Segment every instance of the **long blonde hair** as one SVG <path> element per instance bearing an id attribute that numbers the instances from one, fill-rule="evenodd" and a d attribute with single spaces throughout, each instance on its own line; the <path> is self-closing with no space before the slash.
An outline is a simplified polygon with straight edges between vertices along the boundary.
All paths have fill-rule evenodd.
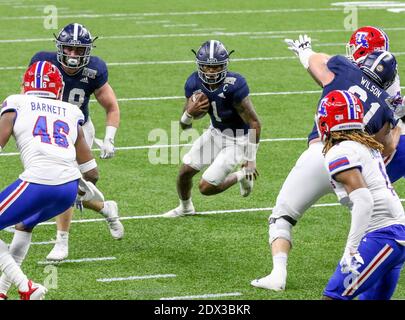
<path id="1" fill-rule="evenodd" d="M 330 134 L 327 138 L 324 145 L 323 152 L 324 155 L 336 144 L 343 141 L 354 141 L 362 144 L 372 149 L 379 150 L 381 153 L 383 149 L 383 145 L 374 139 L 374 137 L 363 131 L 359 130 L 345 130 L 343 131 L 334 131 L 330 132 Z"/>

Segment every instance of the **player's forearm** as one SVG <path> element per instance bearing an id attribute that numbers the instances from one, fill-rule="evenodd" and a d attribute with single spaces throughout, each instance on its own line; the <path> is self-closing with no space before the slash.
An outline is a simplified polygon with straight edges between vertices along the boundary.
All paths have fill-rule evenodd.
<path id="1" fill-rule="evenodd" d="M 249 122 L 250 127 L 249 134 L 249 142 L 258 144 L 260 141 L 261 128 L 261 124 L 259 120 L 257 119 Z"/>
<path id="2" fill-rule="evenodd" d="M 113 107 L 115 108 L 109 108 L 109 109 L 106 114 L 106 126 L 111 126 L 117 128 L 119 128 L 120 120 L 120 111 L 118 107 Z"/>
<path id="3" fill-rule="evenodd" d="M 351 225 L 347 242 L 346 247 L 352 252 L 356 252 L 361 240 L 365 233 L 369 223 L 372 210 L 374 205 L 372 197 L 370 191 L 366 188 L 360 188 L 353 191 L 348 195 L 353 205 L 351 212 Z"/>
<path id="4" fill-rule="evenodd" d="M 328 59 L 329 61 L 330 56 L 327 55 L 322 53 L 313 53 L 309 58 L 308 62 L 309 64 L 308 71 L 312 77 L 319 85 L 323 87 L 328 84 L 333 80 L 334 76 L 334 74 L 328 69 L 327 65 Z"/>

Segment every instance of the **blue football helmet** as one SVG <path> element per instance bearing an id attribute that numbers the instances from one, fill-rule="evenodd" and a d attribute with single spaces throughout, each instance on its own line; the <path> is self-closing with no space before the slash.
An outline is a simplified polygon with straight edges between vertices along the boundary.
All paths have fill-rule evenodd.
<path id="1" fill-rule="evenodd" d="M 360 69 L 368 76 L 380 86 L 381 88 L 386 89 L 391 86 L 395 79 L 397 72 L 397 64 L 395 56 L 391 53 L 387 51 L 374 51 L 368 55 L 360 65 Z"/>
<path id="2" fill-rule="evenodd" d="M 226 76 L 228 68 L 229 58 L 230 55 L 233 51 L 229 53 L 225 47 L 220 41 L 214 40 L 210 40 L 203 43 L 200 48 L 196 51 L 192 50 L 196 57 L 196 62 L 198 69 L 198 74 L 200 78 L 204 83 L 209 84 L 217 84 L 224 80 Z M 208 72 L 207 67 L 216 67 L 218 66 L 222 66 L 221 70 L 217 72 Z"/>
<path id="3" fill-rule="evenodd" d="M 74 69 L 79 69 L 83 67 L 89 63 L 91 49 L 93 48 L 93 44 L 97 37 L 93 39 L 88 29 L 84 26 L 80 24 L 76 23 L 71 23 L 63 28 L 59 33 L 57 37 L 55 34 L 56 41 L 57 53 L 57 59 L 63 66 Z M 65 50 L 66 47 L 73 47 L 78 51 L 74 56 L 68 54 Z"/>

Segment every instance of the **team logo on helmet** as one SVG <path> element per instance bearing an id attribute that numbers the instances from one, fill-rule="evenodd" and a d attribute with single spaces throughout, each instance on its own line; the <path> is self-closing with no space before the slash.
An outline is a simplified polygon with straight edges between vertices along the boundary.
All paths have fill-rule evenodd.
<path id="1" fill-rule="evenodd" d="M 369 34 L 366 32 L 359 32 L 357 33 L 356 34 L 356 44 L 363 46 L 361 47 L 369 48 L 369 45 L 367 40 L 366 37 Z"/>

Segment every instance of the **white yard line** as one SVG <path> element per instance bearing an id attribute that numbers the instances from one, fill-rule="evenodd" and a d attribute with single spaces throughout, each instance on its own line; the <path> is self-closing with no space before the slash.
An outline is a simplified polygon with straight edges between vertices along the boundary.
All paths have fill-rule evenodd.
<path id="1" fill-rule="evenodd" d="M 110 278 L 103 278 L 95 280 L 98 282 L 109 282 L 124 281 L 141 280 L 148 279 L 165 278 L 169 278 L 176 277 L 176 275 L 174 274 L 158 274 L 156 275 L 135 276 L 126 277 Z"/>
<path id="2" fill-rule="evenodd" d="M 31 245 L 43 245 L 54 244 L 57 242 L 53 241 L 44 241 L 42 242 L 31 242 Z"/>
<path id="3" fill-rule="evenodd" d="M 69 259 L 61 261 L 38 261 L 38 264 L 43 265 L 52 264 L 71 263 L 91 262 L 102 261 L 112 260 L 116 260 L 118 258 L 114 257 L 100 257 L 96 258 L 91 258 L 73 259 Z"/>
<path id="4" fill-rule="evenodd" d="M 69 14 L 65 15 L 59 15 L 58 17 L 59 19 L 70 18 L 85 18 L 92 19 L 113 18 L 122 18 L 160 16 L 182 16 L 205 15 L 212 15 L 235 14 L 261 14 L 284 13 L 294 13 L 307 12 L 342 11 L 342 8 L 335 8 L 309 8 L 287 9 L 272 9 L 250 10 L 235 10 L 201 11 L 170 12 L 160 12 L 138 13 L 119 13 L 97 14 L 81 14 L 73 15 Z M 28 16 L 0 17 L 0 20 L 30 20 L 39 19 L 41 20 L 47 17 L 44 15 L 38 15 L 36 16 Z M 361 8 L 366 10 L 369 8 Z"/>
<path id="5" fill-rule="evenodd" d="M 183 147 L 190 146 L 193 144 L 172 144 L 160 145 L 157 144 L 153 145 L 135 146 L 119 147 L 115 147 L 115 150 L 133 150 L 152 149 L 160 149 L 164 148 Z M 271 139 L 270 138 L 266 139 L 261 139 L 261 142 L 273 142 L 292 141 L 304 141 L 308 139 L 306 138 L 275 138 Z M 21 154 L 17 152 L 10 152 L 8 153 L 0 153 L 0 157 L 13 156 L 17 156 Z M 99 148 L 95 148 L 91 150 L 94 151 L 100 151 L 100 149 Z"/>
<path id="6" fill-rule="evenodd" d="M 154 34 L 125 35 L 107 36 L 100 36 L 99 40 L 106 39 L 104 40 L 121 39 L 136 39 L 171 38 L 194 37 L 207 37 L 214 36 L 219 37 L 219 36 L 223 37 L 227 36 L 230 37 L 249 36 L 272 35 L 278 36 L 293 34 L 297 35 L 305 33 L 309 34 L 322 33 L 335 33 L 348 32 L 344 29 L 326 29 L 324 30 L 285 30 L 273 31 L 239 32 L 221 32 L 195 33 L 182 33 Z M 31 38 L 9 39 L 0 39 L 0 43 L 16 43 L 39 42 L 47 42 L 52 41 L 55 39 L 47 37 L 48 38 Z M 386 31 L 404 31 L 405 27 L 388 27 L 383 29 Z"/>
<path id="7" fill-rule="evenodd" d="M 125 67 L 133 65 L 133 66 L 154 65 L 165 65 L 188 64 L 195 64 L 195 60 L 173 60 L 169 61 L 140 61 L 118 62 L 111 62 L 107 63 L 107 67 Z M 232 63 L 237 62 L 256 62 L 263 61 L 294 60 L 298 59 L 294 56 L 280 56 L 278 57 L 261 57 L 239 58 L 232 58 Z M 1 66 L 0 71 L 13 70 L 25 70 L 28 66 Z M 326 43 L 322 44 L 318 44 L 315 46 L 338 46 L 341 44 L 335 43 Z M 392 52 L 396 56 L 405 55 L 405 52 Z M 342 47 L 346 44 L 342 43 L 341 45 Z"/>
<path id="8" fill-rule="evenodd" d="M 232 209 L 224 210 L 204 211 L 195 213 L 198 215 L 209 215 L 229 213 L 238 213 L 255 212 L 268 211 L 272 211 L 273 207 L 265 207 L 261 208 L 252 208 Z M 120 217 L 121 221 L 127 220 L 131 220 L 148 219 L 156 218 L 171 219 L 162 216 L 163 212 L 162 214 L 158 214 L 138 216 L 126 216 Z M 101 222 L 105 222 L 105 218 L 99 218 L 95 219 L 90 219 L 72 220 L 72 223 L 80 223 Z M 324 204 L 316 204 L 311 207 L 326 207 L 339 206 L 341 203 L 326 203 Z M 56 222 L 50 221 L 48 222 L 41 223 L 38 225 L 54 225 Z M 401 199 L 401 201 L 405 201 L 405 200 Z"/>
<path id="9" fill-rule="evenodd" d="M 184 300 L 195 299 L 214 298 L 224 297 L 237 296 L 242 296 L 242 293 L 238 292 L 235 292 L 231 293 L 226 293 L 210 294 L 194 295 L 184 296 L 170 297 L 160 298 L 160 300 Z"/>
<path id="10" fill-rule="evenodd" d="M 230 209 L 224 210 L 204 211 L 195 213 L 198 215 L 211 215 L 229 213 L 240 213 L 253 212 L 272 211 L 274 207 L 263 207 L 261 208 L 252 208 Z M 172 219 L 168 218 L 162 216 L 163 213 L 159 214 L 155 214 L 139 216 L 126 216 L 120 217 L 120 221 L 128 220 L 151 219 L 155 218 Z M 82 223 L 101 222 L 105 222 L 105 218 L 99 218 L 95 219 L 90 219 L 72 220 L 72 223 Z M 312 208 L 325 207 L 333 207 L 342 205 L 339 203 L 325 203 L 321 204 L 316 204 L 312 206 Z M 38 226 L 51 225 L 55 225 L 55 221 L 49 221 L 38 224 Z M 405 202 L 405 199 L 400 199 L 401 202 Z"/>

